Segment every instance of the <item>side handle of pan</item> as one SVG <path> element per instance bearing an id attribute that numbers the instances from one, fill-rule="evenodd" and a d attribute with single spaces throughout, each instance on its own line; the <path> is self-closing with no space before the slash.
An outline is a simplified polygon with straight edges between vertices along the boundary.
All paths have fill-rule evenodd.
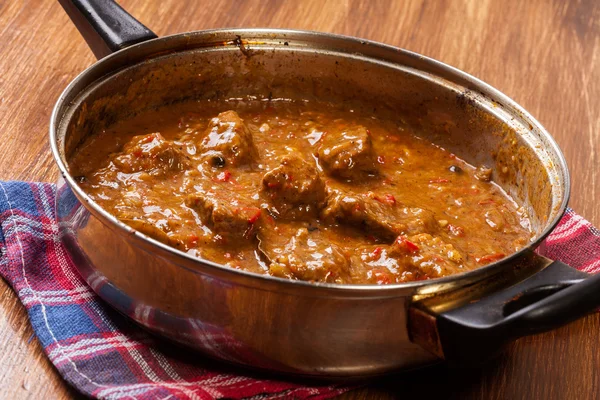
<path id="1" fill-rule="evenodd" d="M 59 2 L 82 35 L 95 55 L 99 59 L 128 46 L 157 37 L 153 32 L 134 18 L 115 2 L 111 0 L 59 0 Z"/>
<path id="2" fill-rule="evenodd" d="M 574 269 L 559 261 L 551 261 L 546 259 L 550 264 L 541 271 L 518 283 L 505 289 L 461 306 L 447 310 L 437 311 L 425 302 L 416 302 L 409 310 L 409 328 L 413 340 L 438 356 L 452 363 L 460 365 L 477 365 L 495 355 L 507 343 L 517 338 L 552 330 L 582 317 L 600 308 L 600 275 L 590 275 Z"/>

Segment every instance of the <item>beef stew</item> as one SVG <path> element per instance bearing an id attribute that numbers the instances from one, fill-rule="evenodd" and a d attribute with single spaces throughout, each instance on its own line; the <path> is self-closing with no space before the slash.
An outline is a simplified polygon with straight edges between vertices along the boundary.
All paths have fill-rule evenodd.
<path id="1" fill-rule="evenodd" d="M 346 110 L 343 106 L 322 102 L 291 101 L 280 99 L 265 101 L 241 99 L 217 102 L 206 101 L 177 104 L 140 114 L 88 137 L 71 158 L 70 170 L 93 200 L 128 225 L 160 241 L 190 254 L 238 269 L 292 279 L 331 283 L 386 284 L 436 278 L 471 270 L 496 261 L 524 247 L 533 237 L 526 213 L 490 179 L 490 170 L 483 165 L 475 168 L 453 154 L 425 140 L 402 122 L 382 119 L 366 110 Z"/>

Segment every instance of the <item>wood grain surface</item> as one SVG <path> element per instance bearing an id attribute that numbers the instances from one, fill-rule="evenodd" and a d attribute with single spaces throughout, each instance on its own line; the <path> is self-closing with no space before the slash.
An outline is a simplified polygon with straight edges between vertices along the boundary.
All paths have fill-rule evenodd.
<path id="1" fill-rule="evenodd" d="M 159 35 L 209 28 L 240 26 L 309 29 L 363 37 L 401 47 L 435 58 L 472 74 L 496 87 L 524 106 L 553 134 L 567 156 L 573 183 L 571 206 L 595 224 L 600 226 L 600 175 L 598 168 L 600 156 L 600 3 L 596 0 L 503 0 L 441 0 L 437 1 L 349 0 L 332 1 L 314 0 L 205 0 L 201 1 L 165 0 L 158 1 L 123 0 L 122 5 Z M 54 181 L 57 175 L 49 150 L 47 135 L 48 121 L 54 102 L 68 82 L 94 61 L 93 56 L 56 1 L 48 0 L 0 0 L 0 179 Z M 508 348 L 495 362 L 477 370 L 459 370 L 441 366 L 391 377 L 341 396 L 346 399 L 439 398 L 483 399 L 600 399 L 600 315 L 596 314 L 553 332 L 519 340 Z M 71 398 L 78 395 L 65 385 L 46 358 L 28 322 L 25 311 L 8 285 L 0 280 L 0 398 Z"/>

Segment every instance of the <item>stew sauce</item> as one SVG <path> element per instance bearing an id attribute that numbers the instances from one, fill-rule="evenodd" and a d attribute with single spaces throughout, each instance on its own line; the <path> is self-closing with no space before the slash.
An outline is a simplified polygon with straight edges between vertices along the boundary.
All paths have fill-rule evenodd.
<path id="1" fill-rule="evenodd" d="M 527 217 L 501 189 L 489 180 L 491 171 L 482 166 L 477 169 L 447 151 L 423 139 L 396 122 L 326 103 L 279 101 L 249 101 L 234 100 L 218 103 L 192 102 L 138 115 L 91 136 L 80 146 L 70 161 L 71 171 L 91 198 L 126 224 L 158 240 L 190 254 L 234 268 L 286 278 L 320 282 L 386 284 L 436 278 L 475 269 L 509 255 L 527 244 L 532 236 Z"/>

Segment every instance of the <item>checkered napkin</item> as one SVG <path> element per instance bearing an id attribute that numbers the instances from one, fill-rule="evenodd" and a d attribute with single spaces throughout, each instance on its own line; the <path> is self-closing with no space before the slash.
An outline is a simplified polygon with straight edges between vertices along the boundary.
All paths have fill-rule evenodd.
<path id="1" fill-rule="evenodd" d="M 11 285 L 26 308 L 35 332 L 49 358 L 64 379 L 84 394 L 99 398 L 163 399 L 172 398 L 206 399 L 221 398 L 269 398 L 326 399 L 340 394 L 349 389 L 343 386 L 310 386 L 249 375 L 241 370 L 234 371 L 218 363 L 164 344 L 136 326 L 101 302 L 76 272 L 62 245 L 54 213 L 55 185 L 40 183 L 0 182 L 0 274 Z M 569 210 L 557 228 L 547 240 L 543 249 L 544 254 L 587 272 L 600 272 L 600 232 L 586 220 Z"/>

